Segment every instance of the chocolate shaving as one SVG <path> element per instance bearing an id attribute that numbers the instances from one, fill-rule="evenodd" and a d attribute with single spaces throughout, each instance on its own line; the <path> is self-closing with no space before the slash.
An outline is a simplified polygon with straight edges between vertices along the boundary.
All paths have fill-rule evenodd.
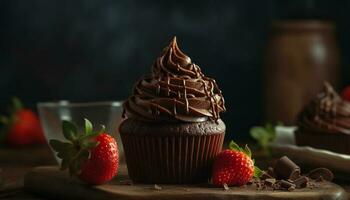
<path id="1" fill-rule="evenodd" d="M 121 180 L 118 182 L 122 185 L 133 185 L 132 181 L 130 180 Z"/>
<path id="2" fill-rule="evenodd" d="M 270 187 L 274 187 L 272 186 L 276 183 L 276 179 L 274 178 L 268 178 L 270 179 L 265 179 L 264 184 Z"/>
<path id="3" fill-rule="evenodd" d="M 298 166 L 286 156 L 279 159 L 276 163 L 274 168 L 269 167 L 267 171 L 263 171 L 262 177 L 258 178 L 254 178 L 250 180 L 247 184 L 253 184 L 256 186 L 256 190 L 276 190 L 293 191 L 297 189 L 306 188 L 306 187 L 310 189 L 316 188 L 320 187 L 320 182 L 327 180 L 333 180 L 333 173 L 329 170 L 325 168 L 318 168 L 311 171 L 306 175 L 300 176 L 300 167 Z"/>
<path id="4" fill-rule="evenodd" d="M 288 179 L 293 180 L 297 179 L 300 175 L 300 167 L 298 166 L 286 156 L 283 156 L 277 161 L 273 170 L 273 171 L 277 176 L 278 179 Z"/>
<path id="5" fill-rule="evenodd" d="M 290 189 L 288 188 L 294 187 L 295 189 L 295 184 L 287 181 L 285 180 L 278 180 L 276 184 L 281 186 L 281 187 L 285 189 Z"/>
<path id="6" fill-rule="evenodd" d="M 261 181 L 255 183 L 257 187 L 256 190 L 262 190 L 263 189 L 263 185 Z"/>
<path id="7" fill-rule="evenodd" d="M 246 185 L 252 185 L 253 183 L 253 181 L 251 180 L 247 182 Z"/>
<path id="8" fill-rule="evenodd" d="M 271 176 L 272 177 L 276 177 L 275 172 L 274 174 L 274 169 L 272 167 L 268 167 L 267 174 Z"/>
<path id="9" fill-rule="evenodd" d="M 292 186 L 288 188 L 288 191 L 293 191 L 297 188 L 294 186 Z"/>
<path id="10" fill-rule="evenodd" d="M 296 188 L 304 188 L 306 187 L 309 180 L 308 179 L 306 176 L 300 176 L 300 177 L 293 181 L 293 182 L 296 186 Z"/>
<path id="11" fill-rule="evenodd" d="M 317 180 L 320 176 L 322 176 L 324 180 L 328 181 L 332 181 L 334 177 L 333 173 L 330 170 L 326 168 L 317 168 L 315 169 L 310 171 L 307 175 L 309 178 Z"/>
<path id="12" fill-rule="evenodd" d="M 268 179 L 275 178 L 269 174 L 268 173 L 263 171 L 263 173 L 260 178 L 261 179 L 263 180 Z"/>

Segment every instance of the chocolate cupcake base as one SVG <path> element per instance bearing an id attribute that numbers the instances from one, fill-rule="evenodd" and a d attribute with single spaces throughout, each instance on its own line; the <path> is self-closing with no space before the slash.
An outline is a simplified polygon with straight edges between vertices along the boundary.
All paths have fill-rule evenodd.
<path id="1" fill-rule="evenodd" d="M 210 175 L 212 161 L 217 154 L 221 151 L 224 139 L 225 131 L 225 125 L 220 119 L 218 123 L 210 121 L 198 123 L 159 124 L 143 122 L 131 119 L 127 119 L 120 125 L 120 132 L 124 148 L 127 165 L 130 178 L 135 182 L 144 183 L 194 183 L 207 182 Z"/>
<path id="2" fill-rule="evenodd" d="M 310 146 L 316 148 L 334 151 L 335 152 L 345 154 L 350 154 L 350 135 L 348 134 L 341 133 L 337 133 L 319 132 L 301 129 L 298 129 L 295 133 L 295 137 L 297 145 L 302 146 Z"/>

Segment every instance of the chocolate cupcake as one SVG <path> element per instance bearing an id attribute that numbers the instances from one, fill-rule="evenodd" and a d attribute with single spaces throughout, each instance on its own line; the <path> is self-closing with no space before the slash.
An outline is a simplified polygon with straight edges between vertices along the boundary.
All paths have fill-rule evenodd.
<path id="1" fill-rule="evenodd" d="M 324 86 L 323 91 L 316 96 L 302 111 L 297 118 L 297 122 L 298 128 L 295 134 L 297 144 L 301 146 L 311 146 L 317 148 L 325 149 L 340 153 L 350 154 L 350 103 L 345 101 L 337 94 L 329 83 L 325 83 Z"/>
<path id="2" fill-rule="evenodd" d="M 225 131 L 225 124 L 220 118 L 220 112 L 225 111 L 224 100 L 220 90 L 214 80 L 205 76 L 197 65 L 191 62 L 190 58 L 180 51 L 174 38 L 157 59 L 152 68 L 152 74 L 141 78 L 134 87 L 132 96 L 128 98 L 124 104 L 124 119 L 119 128 L 124 149 L 129 175 L 134 182 L 153 183 L 191 183 L 207 181 L 212 161 L 222 148 Z"/>

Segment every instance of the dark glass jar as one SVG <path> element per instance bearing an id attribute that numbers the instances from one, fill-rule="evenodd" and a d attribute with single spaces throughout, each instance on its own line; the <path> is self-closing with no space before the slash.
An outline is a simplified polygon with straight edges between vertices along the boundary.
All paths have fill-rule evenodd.
<path id="1" fill-rule="evenodd" d="M 336 85 L 338 80 L 339 58 L 339 52 L 335 35 L 335 28 L 334 24 L 328 21 L 314 20 L 283 20 L 272 24 L 268 42 L 265 60 L 264 79 L 265 103 L 264 101 L 266 118 L 271 121 L 281 121 L 287 124 L 293 124 L 297 115 L 304 105 L 312 99 L 321 89 L 324 81 L 329 81 L 332 85 Z"/>

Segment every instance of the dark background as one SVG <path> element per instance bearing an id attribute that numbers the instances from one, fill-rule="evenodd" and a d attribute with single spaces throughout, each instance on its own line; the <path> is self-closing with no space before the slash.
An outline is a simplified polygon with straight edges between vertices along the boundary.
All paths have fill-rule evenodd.
<path id="1" fill-rule="evenodd" d="M 8 104 L 10 97 L 17 95 L 29 106 L 33 108 L 38 101 L 49 101 L 63 99 L 79 101 L 121 100 L 127 98 L 135 81 L 142 75 L 150 72 L 150 68 L 155 59 L 175 34 L 178 38 L 179 47 L 200 66 L 205 74 L 216 79 L 224 94 L 228 111 L 222 115 L 228 126 L 228 132 L 233 137 L 247 138 L 249 127 L 264 122 L 262 79 L 264 49 L 270 24 L 273 20 L 285 18 L 296 11 L 308 10 L 305 14 L 321 16 L 336 21 L 339 44 L 341 51 L 342 71 L 340 75 L 342 87 L 350 83 L 349 57 L 350 49 L 350 1 L 345 0 L 333 1 L 314 1 L 242 0 L 238 1 L 228 0 L 212 1 L 206 0 L 196 1 L 192 0 L 184 1 L 154 1 L 60 0 L 13 0 L 0 2 L 1 20 L 0 99 L 1 111 Z"/>

